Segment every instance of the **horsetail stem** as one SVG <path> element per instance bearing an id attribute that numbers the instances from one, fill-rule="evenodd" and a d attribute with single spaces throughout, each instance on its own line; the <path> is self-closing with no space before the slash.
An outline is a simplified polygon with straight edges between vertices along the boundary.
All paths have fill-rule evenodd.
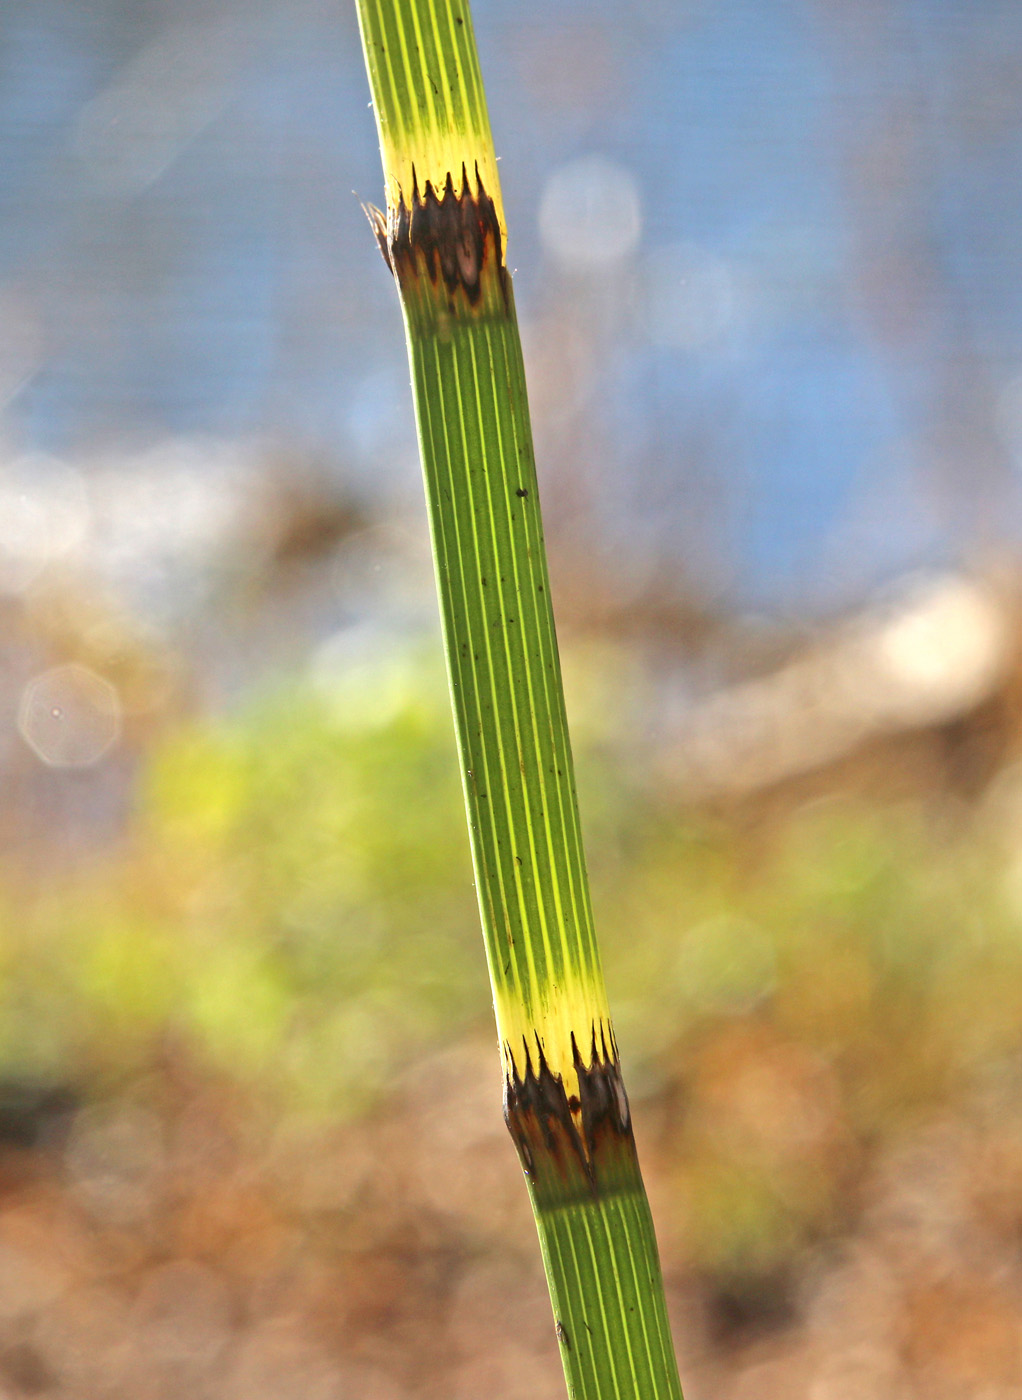
<path id="1" fill-rule="evenodd" d="M 506 231 L 497 170 L 470 14 L 464 0 L 357 0 L 383 160 L 388 210 L 368 212 L 385 259 L 396 279 L 403 308 L 441 614 L 474 866 L 504 1071 L 504 1113 L 529 1185 L 552 1299 L 556 1334 L 570 1395 L 586 1400 L 668 1400 L 681 1397 L 653 1228 L 638 1163 L 592 917 L 550 593 L 523 365 L 511 280 L 504 258 Z"/>

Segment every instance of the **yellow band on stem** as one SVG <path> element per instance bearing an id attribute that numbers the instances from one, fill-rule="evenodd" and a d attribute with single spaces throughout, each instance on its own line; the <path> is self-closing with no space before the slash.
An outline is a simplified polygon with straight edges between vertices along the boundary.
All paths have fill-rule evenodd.
<path id="1" fill-rule="evenodd" d="M 403 0 L 384 6 L 360 7 L 363 41 L 370 72 L 389 209 L 411 208 L 414 192 L 424 198 L 428 183 L 439 196 L 451 176 L 459 184 L 463 167 L 477 173 L 495 208 L 503 243 L 506 231 L 498 173 L 470 15 L 458 0 L 434 0 L 414 5 Z"/>

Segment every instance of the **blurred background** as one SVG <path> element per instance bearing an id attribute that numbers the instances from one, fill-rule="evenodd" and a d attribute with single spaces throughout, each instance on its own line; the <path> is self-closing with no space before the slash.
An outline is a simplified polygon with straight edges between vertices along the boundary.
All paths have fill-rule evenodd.
<path id="1" fill-rule="evenodd" d="M 564 1388 L 526 1195 L 501 1118 L 499 1069 L 460 804 L 397 299 L 359 207 L 383 185 L 352 5 L 335 0 L 28 0 L 0 19 L 0 1397 L 231 1400 L 556 1400 Z M 660 1233 L 687 1400 L 1022 1400 L 1022 10 L 1006 0 L 476 0 L 474 13 L 504 186 L 596 909 L 637 1131 Z"/>

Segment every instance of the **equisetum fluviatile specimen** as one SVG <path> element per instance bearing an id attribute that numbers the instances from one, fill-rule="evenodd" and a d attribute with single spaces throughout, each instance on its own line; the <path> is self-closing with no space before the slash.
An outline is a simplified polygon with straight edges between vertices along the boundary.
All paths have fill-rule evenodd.
<path id="1" fill-rule="evenodd" d="M 461 0 L 357 0 L 383 159 L 388 209 L 368 211 L 384 257 L 396 279 L 404 315 L 440 605 L 474 865 L 504 1071 L 504 1113 L 531 1192 L 552 1300 L 555 1330 L 570 1395 L 590 1400 L 681 1397 L 653 1228 L 638 1164 L 591 912 L 551 602 L 520 343 L 510 276 L 505 263 L 506 231 L 497 169 L 469 11 Z"/>

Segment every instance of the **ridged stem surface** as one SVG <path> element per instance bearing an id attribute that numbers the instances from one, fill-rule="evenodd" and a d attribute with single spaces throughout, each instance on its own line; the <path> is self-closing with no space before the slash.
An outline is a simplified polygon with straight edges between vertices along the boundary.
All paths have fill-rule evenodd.
<path id="1" fill-rule="evenodd" d="M 357 0 L 381 142 L 388 199 L 387 216 L 370 211 L 377 237 L 398 284 L 404 312 L 438 589 L 476 880 L 505 1076 L 505 1114 L 532 1196 L 569 1394 L 582 1400 L 681 1400 L 653 1226 L 638 1166 L 592 918 L 551 600 L 519 334 L 504 253 L 505 228 L 496 168 L 468 8 L 455 0 Z"/>

